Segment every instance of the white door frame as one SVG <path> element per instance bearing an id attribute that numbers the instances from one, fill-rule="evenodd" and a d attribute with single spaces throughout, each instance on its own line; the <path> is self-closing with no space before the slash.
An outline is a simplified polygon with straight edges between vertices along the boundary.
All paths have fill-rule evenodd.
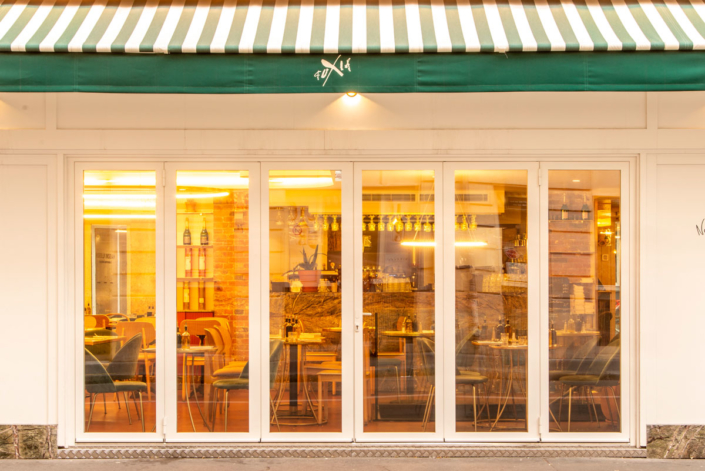
<path id="1" fill-rule="evenodd" d="M 364 432 L 364 368 L 364 363 L 361 356 L 363 352 L 363 331 L 355 332 L 355 440 L 361 442 L 443 442 L 444 423 L 444 384 L 438 372 L 443 372 L 444 346 L 443 289 L 443 254 L 442 245 L 444 231 L 443 206 L 443 162 L 418 162 L 355 162 L 354 193 L 354 234 L 362 234 L 362 170 L 433 170 L 435 178 L 434 191 L 435 197 L 434 206 L 436 251 L 434 251 L 435 273 L 435 337 L 436 353 L 435 357 L 436 385 L 436 398 L 434 402 L 435 420 L 435 432 L 418 432 L 378 433 Z M 355 307 L 355 321 L 362 326 L 363 312 L 363 285 L 362 281 L 363 271 L 363 237 L 354 237 Z"/>
<path id="2" fill-rule="evenodd" d="M 269 339 L 270 276 L 269 257 L 269 170 L 340 170 L 342 175 L 341 188 L 341 214 L 345 216 L 341 220 L 342 251 L 341 256 L 342 281 L 341 286 L 341 328 L 342 374 L 341 403 L 341 432 L 337 433 L 315 431 L 296 433 L 272 431 L 270 427 L 269 348 L 269 341 L 262 341 L 260 349 L 261 363 L 261 401 L 260 413 L 262 442 L 351 442 L 353 438 L 353 350 L 352 333 L 354 328 L 352 303 L 353 295 L 353 222 L 349 216 L 353 214 L 353 165 L 348 162 L 325 161 L 319 162 L 300 162 L 283 161 L 279 162 L 263 162 L 261 166 L 261 201 L 260 205 L 261 239 L 260 247 L 261 279 L 261 320 L 260 336 Z M 309 426 L 313 431 L 317 426 Z"/>
<path id="3" fill-rule="evenodd" d="M 540 352 L 539 345 L 543 345 L 539 324 L 540 309 L 539 270 L 539 209 L 538 162 L 445 162 L 444 167 L 444 221 L 447 221 L 444 240 L 444 299 L 446 307 L 445 338 L 454 340 L 455 336 L 455 258 L 453 222 L 455 218 L 455 171 L 460 170 L 522 170 L 527 172 L 527 209 L 528 267 L 528 336 L 529 340 L 527 356 L 527 432 L 456 432 L 456 401 L 455 348 L 445 348 L 445 367 L 443 376 L 445 384 L 445 440 L 451 442 L 530 442 L 539 440 L 540 390 L 539 378 L 540 364 Z"/>
<path id="4" fill-rule="evenodd" d="M 146 433 L 85 432 L 84 410 L 85 406 L 84 389 L 84 327 L 82 321 L 76 321 L 74 333 L 76 340 L 74 347 L 75 357 L 75 422 L 76 442 L 158 442 L 163 440 L 163 422 L 159 419 L 164 416 L 165 356 L 164 328 L 165 312 L 163 295 L 164 289 L 164 220 L 163 201 L 164 195 L 162 162 L 76 162 L 74 170 L 74 276 L 74 307 L 73 314 L 76 319 L 83 319 L 84 279 L 83 195 L 83 172 L 91 170 L 139 171 L 143 170 L 155 172 L 156 211 L 155 230 L 155 256 L 156 276 L 155 297 L 156 337 L 156 374 L 155 378 L 156 428 L 155 432 L 151 432 L 148 427 Z"/>
<path id="5" fill-rule="evenodd" d="M 619 161 L 612 162 L 578 161 L 564 162 L 542 161 L 540 167 L 540 182 L 541 272 L 540 278 L 541 290 L 541 371 L 541 440 L 547 442 L 592 443 L 629 442 L 632 429 L 632 416 L 630 404 L 632 399 L 631 388 L 632 377 L 631 360 L 632 350 L 632 291 L 631 284 L 632 264 L 631 260 L 632 240 L 632 211 L 630 183 L 632 179 L 629 162 Z M 621 179 L 620 193 L 621 223 L 621 287 L 620 294 L 621 316 L 620 383 L 620 404 L 621 423 L 620 432 L 550 432 L 551 419 L 549 415 L 549 347 L 547 335 L 550 327 L 549 320 L 549 251 L 548 195 L 550 170 L 619 170 Z"/>
<path id="6" fill-rule="evenodd" d="M 165 322 L 166 389 L 165 439 L 170 442 L 257 442 L 260 438 L 260 360 L 260 276 L 259 246 L 260 242 L 259 221 L 260 214 L 259 209 L 260 187 L 259 163 L 245 162 L 210 162 L 192 161 L 190 162 L 166 162 L 165 167 L 165 179 L 166 183 L 164 199 L 165 215 L 165 244 L 166 252 L 164 273 L 169 276 L 165 284 L 165 304 L 167 314 Z M 181 432 L 177 433 L 177 404 L 178 406 L 176 338 L 172 334 L 177 327 L 177 287 L 176 282 L 177 262 L 176 258 L 178 233 L 176 235 L 176 176 L 178 171 L 198 171 L 201 170 L 224 171 L 249 171 L 248 202 L 249 271 L 248 288 L 248 314 L 249 349 L 248 358 L 250 362 L 249 375 L 249 400 L 248 404 L 249 422 L 248 432 Z M 200 422 L 201 418 L 192 404 L 194 422 Z"/>

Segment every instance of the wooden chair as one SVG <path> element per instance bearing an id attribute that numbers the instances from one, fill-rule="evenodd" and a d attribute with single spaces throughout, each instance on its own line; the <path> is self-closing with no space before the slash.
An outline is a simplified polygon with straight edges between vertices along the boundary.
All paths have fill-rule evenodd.
<path id="1" fill-rule="evenodd" d="M 91 317 L 94 317 L 96 321 L 96 327 L 99 328 L 107 329 L 109 327 L 110 323 L 110 319 L 105 315 L 95 315 Z"/>
<path id="2" fill-rule="evenodd" d="M 156 339 L 156 330 L 153 324 L 149 322 L 140 321 L 130 322 L 122 321 L 117 324 L 116 329 L 118 336 L 125 337 L 122 343 L 138 334 L 142 334 L 142 348 L 144 349 Z M 149 400 L 151 401 L 151 368 L 156 358 L 155 353 L 150 353 L 140 352 L 139 361 L 143 363 L 145 371 L 145 376 L 147 387 L 147 392 Z"/>

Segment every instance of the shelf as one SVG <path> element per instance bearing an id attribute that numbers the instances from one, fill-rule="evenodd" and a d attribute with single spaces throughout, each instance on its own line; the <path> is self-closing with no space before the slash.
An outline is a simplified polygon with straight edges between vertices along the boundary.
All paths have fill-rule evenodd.
<path id="1" fill-rule="evenodd" d="M 194 282 L 199 281 L 210 282 L 214 281 L 214 277 L 180 277 L 182 278 L 177 278 L 177 282 Z"/>
<path id="2" fill-rule="evenodd" d="M 585 276 L 583 275 L 549 275 L 549 277 L 569 278 L 584 278 L 591 279 L 591 281 L 593 277 L 590 275 Z M 592 283 L 592 282 L 593 281 L 589 282 Z"/>
<path id="3" fill-rule="evenodd" d="M 594 252 L 572 252 L 556 251 L 552 251 L 548 250 L 551 255 L 557 254 L 558 255 L 593 255 L 596 253 Z"/>
<path id="4" fill-rule="evenodd" d="M 214 214 L 213 211 L 190 212 L 178 212 L 177 210 L 177 216 L 194 215 L 212 215 Z"/>
<path id="5" fill-rule="evenodd" d="M 213 248 L 214 246 L 210 244 L 208 245 L 177 245 L 177 248 Z"/>
<path id="6" fill-rule="evenodd" d="M 216 311 L 212 310 L 178 310 L 178 312 L 183 313 L 213 313 Z"/>

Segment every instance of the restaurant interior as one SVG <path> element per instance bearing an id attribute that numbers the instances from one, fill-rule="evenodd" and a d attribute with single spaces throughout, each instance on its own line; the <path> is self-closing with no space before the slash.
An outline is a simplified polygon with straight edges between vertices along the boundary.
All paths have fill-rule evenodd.
<path id="1" fill-rule="evenodd" d="M 342 362 L 362 362 L 364 433 L 435 432 L 436 388 L 443 379 L 436 371 L 436 310 L 439 241 L 436 224 L 437 175 L 431 170 L 361 170 L 362 220 L 353 226 L 350 215 L 343 210 L 342 170 L 271 170 L 267 176 L 269 279 L 269 356 L 269 385 L 270 433 L 342 432 Z M 455 348 L 455 430 L 470 433 L 524 432 L 528 431 L 529 345 L 540 338 L 530 338 L 529 289 L 529 264 L 540 264 L 529 257 L 529 225 L 540 223 L 530 219 L 527 170 L 458 170 L 454 172 L 455 218 L 445 218 L 444 229 L 454 231 L 455 298 L 453 342 L 446 338 L 446 348 Z M 166 275 L 166 283 L 176 283 L 176 316 L 176 356 L 177 433 L 233 433 L 249 431 L 249 313 L 251 211 L 247 171 L 176 171 L 176 225 L 174 254 L 176 271 Z M 85 171 L 83 205 L 84 277 L 85 433 L 153 432 L 156 426 L 156 352 L 157 195 L 155 171 Z M 549 329 L 539 336 L 548 346 L 550 431 L 555 432 L 620 432 L 620 172 L 611 170 L 550 170 L 548 182 L 548 253 Z M 343 358 L 343 304 L 342 287 L 353 281 L 343 278 L 343 231 L 353 229 L 362 247 L 362 272 L 355 275 L 362 285 L 363 349 L 352 358 Z"/>

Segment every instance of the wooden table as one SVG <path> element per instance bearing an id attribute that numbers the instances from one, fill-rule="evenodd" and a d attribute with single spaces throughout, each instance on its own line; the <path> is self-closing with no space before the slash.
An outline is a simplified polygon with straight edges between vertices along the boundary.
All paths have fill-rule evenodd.
<path id="1" fill-rule="evenodd" d="M 600 336 L 602 332 L 598 331 L 591 331 L 573 332 L 560 330 L 556 332 L 558 337 L 587 337 Z"/>
<path id="2" fill-rule="evenodd" d="M 84 344 L 87 346 L 92 346 L 112 343 L 113 342 L 119 342 L 123 341 L 127 337 L 121 336 L 84 336 Z"/>
<path id="3" fill-rule="evenodd" d="M 382 334 L 389 337 L 400 338 L 404 338 L 406 346 L 405 350 L 406 356 L 406 395 L 413 397 L 414 391 L 414 380 L 413 376 L 414 362 L 414 354 L 413 341 L 415 338 L 428 337 L 432 337 L 435 335 L 435 331 L 410 332 L 396 331 L 383 331 Z"/>

